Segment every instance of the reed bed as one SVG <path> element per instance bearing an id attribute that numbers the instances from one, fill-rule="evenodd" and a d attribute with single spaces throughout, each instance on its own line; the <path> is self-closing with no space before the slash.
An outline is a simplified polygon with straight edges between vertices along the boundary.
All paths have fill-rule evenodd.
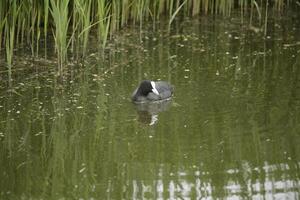
<path id="1" fill-rule="evenodd" d="M 6 62 L 10 78 L 13 65 L 13 53 L 15 48 L 30 47 L 33 56 L 39 55 L 41 34 L 44 36 L 44 45 L 49 38 L 54 39 L 58 65 L 58 73 L 62 74 L 67 62 L 68 54 L 69 50 L 79 52 L 83 57 L 86 53 L 91 29 L 97 30 L 97 36 L 99 43 L 99 48 L 104 48 L 109 38 L 122 27 L 129 23 L 139 25 L 141 32 L 145 21 L 153 22 L 154 28 L 156 23 L 162 15 L 169 17 L 169 26 L 179 16 L 191 17 L 201 14 L 208 14 L 230 16 L 233 10 L 240 10 L 242 22 L 246 16 L 250 19 L 251 26 L 253 26 L 253 19 L 258 19 L 259 23 L 255 25 L 266 34 L 268 17 L 271 9 L 281 14 L 283 10 L 296 1 L 288 0 L 265 1 L 259 0 L 121 0 L 40 0 L 36 1 L 28 0 L 17 0 L 13 1 L 5 0 L 0 2 L 0 53 L 6 55 Z"/>

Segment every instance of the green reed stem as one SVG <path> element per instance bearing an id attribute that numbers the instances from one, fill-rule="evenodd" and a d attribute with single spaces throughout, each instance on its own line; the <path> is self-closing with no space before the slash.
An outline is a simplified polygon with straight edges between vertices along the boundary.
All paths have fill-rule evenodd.
<path id="1" fill-rule="evenodd" d="M 15 33 L 16 21 L 18 13 L 18 11 L 16 1 L 13 1 L 10 6 L 9 11 L 11 14 L 6 20 L 5 26 L 6 32 L 5 40 L 6 48 L 6 57 L 8 69 L 8 78 L 9 86 L 11 86 L 12 78 L 12 62 L 14 46 Z"/>
<path id="2" fill-rule="evenodd" d="M 268 14 L 268 0 L 266 0 L 266 6 L 265 10 L 266 8 L 265 13 L 265 17 L 264 32 L 264 36 L 268 35 L 267 34 L 267 28 Z"/>
<path id="3" fill-rule="evenodd" d="M 59 1 L 51 0 L 51 7 L 50 12 L 52 16 L 55 27 L 55 31 L 53 36 L 55 40 L 56 47 L 58 60 L 58 71 L 59 75 L 63 75 L 63 67 L 67 60 L 67 47 L 68 49 L 67 40 L 67 34 L 69 25 L 68 10 L 69 0 L 63 0 Z"/>
<path id="4" fill-rule="evenodd" d="M 171 17 L 169 21 L 169 27 L 173 21 L 180 10 L 184 5 L 187 1 L 188 0 L 185 0 L 175 11 L 171 16 Z"/>
<path id="5" fill-rule="evenodd" d="M 98 7 L 97 11 L 98 22 L 99 20 L 98 28 L 98 32 L 99 40 L 102 41 L 102 46 L 103 48 L 106 44 L 109 31 L 110 21 L 109 12 L 111 5 L 110 3 L 105 5 L 105 2 L 102 0 L 97 0 L 97 7 Z"/>

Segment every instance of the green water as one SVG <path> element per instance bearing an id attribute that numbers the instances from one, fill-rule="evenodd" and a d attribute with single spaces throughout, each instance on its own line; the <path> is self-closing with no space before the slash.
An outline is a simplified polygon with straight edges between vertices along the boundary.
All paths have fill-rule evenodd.
<path id="1" fill-rule="evenodd" d="M 31 58 L 30 52 L 18 52 L 15 59 L 12 88 L 7 87 L 6 73 L 1 72 L 0 121 L 0 199 L 299 199 L 300 177 L 299 170 L 300 162 L 300 18 L 293 17 L 286 19 L 270 21 L 268 35 L 265 39 L 262 33 L 256 33 L 241 25 L 239 18 L 225 19 L 204 17 L 190 21 L 175 22 L 170 31 L 166 26 L 157 24 L 155 31 L 151 25 L 143 27 L 143 32 L 139 33 L 139 28 L 130 27 L 115 35 L 104 54 L 98 52 L 92 36 L 88 58 L 69 65 L 64 81 L 55 77 L 56 66 L 52 43 L 48 44 L 47 59 L 41 49 L 40 58 Z M 142 79 L 167 80 L 175 86 L 173 101 L 150 107 L 136 107 L 130 101 L 131 93 Z"/>

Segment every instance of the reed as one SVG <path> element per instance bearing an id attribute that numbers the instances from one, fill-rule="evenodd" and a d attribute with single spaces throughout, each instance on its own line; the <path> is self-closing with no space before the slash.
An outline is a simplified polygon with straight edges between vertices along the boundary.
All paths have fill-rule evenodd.
<path id="1" fill-rule="evenodd" d="M 13 54 L 14 50 L 15 34 L 16 21 L 18 13 L 17 9 L 17 5 L 15 1 L 12 1 L 10 5 L 9 12 L 12 15 L 6 16 L 5 25 L 5 39 L 6 57 L 8 69 L 8 80 L 9 86 L 11 86 L 12 78 L 12 62 Z"/>
<path id="2" fill-rule="evenodd" d="M 241 21 L 249 17 L 250 21 L 250 26 L 255 25 L 265 32 L 267 31 L 268 13 L 271 8 L 275 11 L 282 13 L 283 9 L 294 6 L 293 1 L 281 0 L 272 1 L 272 5 L 266 1 L 258 0 L 174 0 L 125 0 L 121 1 L 115 0 L 61 0 L 39 0 L 35 1 L 27 0 L 20 0 L 12 1 L 4 0 L 0 2 L 0 51 L 2 46 L 6 53 L 7 64 L 12 66 L 13 48 L 25 46 L 22 44 L 30 44 L 33 55 L 37 55 L 40 48 L 40 38 L 42 34 L 46 44 L 49 30 L 52 30 L 52 37 L 55 41 L 55 50 L 57 54 L 58 64 L 58 71 L 62 73 L 62 67 L 67 61 L 67 55 L 68 49 L 76 50 L 84 56 L 86 52 L 91 29 L 96 28 L 99 43 L 102 48 L 106 46 L 109 35 L 111 36 L 122 27 L 129 23 L 138 24 L 142 34 L 144 21 L 152 20 L 154 29 L 157 21 L 163 16 L 167 16 L 169 20 L 169 26 L 179 15 L 190 16 L 195 16 L 201 14 L 209 14 L 227 16 L 231 15 L 234 9 L 239 10 L 241 14 Z M 254 19 L 258 19 L 259 23 L 254 25 Z M 72 45 L 68 46 L 70 41 L 72 41 Z"/>
<path id="3" fill-rule="evenodd" d="M 44 27 L 44 31 L 43 29 L 44 33 L 45 45 L 48 43 L 46 42 L 47 40 L 48 24 L 49 12 L 49 1 L 44 1 L 44 11 L 43 16 L 44 14 L 44 22 L 43 20 Z"/>
<path id="4" fill-rule="evenodd" d="M 96 17 L 98 20 L 99 21 L 97 31 L 98 29 L 98 37 L 101 43 L 102 43 L 102 47 L 105 47 L 109 32 L 110 19 L 111 19 L 109 15 L 110 15 L 109 11 L 111 6 L 111 4 L 105 4 L 105 1 L 101 0 L 97 0 L 96 5 L 97 3 L 97 10 Z"/>
<path id="5" fill-rule="evenodd" d="M 41 24 L 41 20 L 43 9 L 42 9 L 40 4 L 38 4 L 37 7 L 37 16 L 36 31 L 36 54 L 38 57 L 39 47 L 39 42 L 41 33 L 41 29 L 40 24 Z M 35 26 L 35 25 L 36 24 L 32 25 Z"/>
<path id="6" fill-rule="evenodd" d="M 177 8 L 174 12 L 173 14 L 172 12 L 172 14 L 169 21 L 169 25 L 170 27 L 177 14 L 180 10 L 185 4 L 187 1 L 188 0 L 185 0 L 181 5 L 177 7 Z"/>
<path id="7" fill-rule="evenodd" d="M 122 5 L 121 1 L 116 0 L 112 0 L 111 3 L 111 14 L 110 29 L 111 33 L 113 33 L 119 29 L 120 12 L 121 6 Z"/>
<path id="8" fill-rule="evenodd" d="M 53 36 L 55 40 L 58 62 L 58 74 L 61 75 L 63 74 L 63 67 L 67 60 L 67 51 L 68 47 L 67 36 L 70 19 L 69 20 L 68 10 L 69 0 L 63 0 L 59 1 L 51 0 L 51 7 L 50 12 L 52 16 L 55 27 L 55 31 L 53 31 Z"/>
<path id="9" fill-rule="evenodd" d="M 12 78 L 11 79 L 12 71 L 12 64 L 13 48 L 13 41 L 14 43 L 13 39 L 15 38 L 9 36 L 12 31 L 13 33 L 13 30 L 6 30 L 6 55 L 8 71 L 8 80 L 9 86 L 11 86 L 11 82 Z"/>
<path id="10" fill-rule="evenodd" d="M 32 15 L 31 16 L 30 31 L 31 35 L 30 33 L 30 42 L 32 55 L 34 56 L 34 50 L 35 38 L 38 37 L 34 34 L 36 33 L 35 31 L 35 27 L 36 29 L 35 25 L 37 22 L 37 8 L 34 6 L 31 7 L 31 11 Z"/>
<path id="11" fill-rule="evenodd" d="M 268 14 L 268 2 L 269 4 L 268 0 L 266 0 L 265 13 L 265 17 L 264 32 L 264 36 L 268 35 L 267 34 L 267 28 Z"/>
<path id="12" fill-rule="evenodd" d="M 2 46 L 3 32 L 5 25 L 6 21 L 5 10 L 5 3 L 4 1 L 0 1 L 0 52 L 2 48 Z"/>
<path id="13" fill-rule="evenodd" d="M 83 38 L 81 40 L 83 48 L 83 55 L 85 55 L 87 47 L 88 42 L 89 32 L 91 28 L 93 22 L 91 19 L 91 5 L 92 1 L 90 0 L 83 0 L 82 4 L 82 8 L 81 10 L 85 13 L 82 13 L 82 30 L 80 34 L 79 33 L 79 38 Z"/>

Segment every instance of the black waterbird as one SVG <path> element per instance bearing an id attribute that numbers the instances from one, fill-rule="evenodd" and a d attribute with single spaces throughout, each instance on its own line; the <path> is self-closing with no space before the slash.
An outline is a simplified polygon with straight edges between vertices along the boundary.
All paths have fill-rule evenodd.
<path id="1" fill-rule="evenodd" d="M 161 81 L 157 81 L 143 80 L 133 93 L 131 98 L 133 102 L 138 103 L 152 102 L 166 100 L 171 98 L 174 90 L 173 86 L 168 83 L 169 82 Z"/>

